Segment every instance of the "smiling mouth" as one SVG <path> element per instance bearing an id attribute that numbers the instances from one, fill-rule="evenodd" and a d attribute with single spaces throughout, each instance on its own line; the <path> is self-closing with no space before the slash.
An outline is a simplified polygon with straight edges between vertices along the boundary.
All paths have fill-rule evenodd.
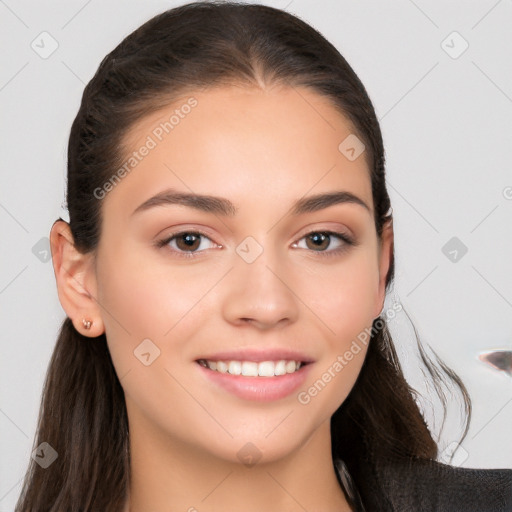
<path id="1" fill-rule="evenodd" d="M 227 361 L 216 361 L 200 359 L 195 362 L 211 370 L 221 373 L 239 376 L 254 377 L 272 377 L 295 373 L 308 363 L 301 361 L 292 360 L 260 361 L 262 362 L 233 360 Z"/>

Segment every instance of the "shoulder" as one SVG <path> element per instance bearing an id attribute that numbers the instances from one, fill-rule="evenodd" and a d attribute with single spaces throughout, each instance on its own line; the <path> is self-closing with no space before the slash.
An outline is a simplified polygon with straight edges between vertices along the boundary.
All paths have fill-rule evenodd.
<path id="1" fill-rule="evenodd" d="M 377 466 L 369 465 L 364 472 L 359 474 L 356 483 L 342 460 L 335 461 L 341 485 L 353 509 L 360 512 L 512 512 L 512 469 L 484 469 L 455 467 L 435 461 L 415 458 L 406 460 L 380 462 Z"/>
<path id="2" fill-rule="evenodd" d="M 512 512 L 512 469 L 483 469 L 456 467 L 430 460 L 414 460 L 409 463 L 393 464 L 386 469 L 382 483 L 387 489 L 387 493 L 397 510 L 446 511 L 455 512 L 459 511 L 470 512 Z"/>

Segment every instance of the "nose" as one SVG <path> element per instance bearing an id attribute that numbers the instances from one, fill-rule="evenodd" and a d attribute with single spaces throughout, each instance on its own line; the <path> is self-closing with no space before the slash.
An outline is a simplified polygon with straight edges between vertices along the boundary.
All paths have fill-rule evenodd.
<path id="1" fill-rule="evenodd" d="M 266 249 L 255 261 L 249 263 L 237 256 L 233 268 L 227 277 L 222 309 L 224 317 L 230 323 L 237 326 L 252 325 L 262 330 L 266 330 L 277 327 L 281 328 L 296 321 L 299 313 L 299 300 L 293 290 L 293 274 Z"/>

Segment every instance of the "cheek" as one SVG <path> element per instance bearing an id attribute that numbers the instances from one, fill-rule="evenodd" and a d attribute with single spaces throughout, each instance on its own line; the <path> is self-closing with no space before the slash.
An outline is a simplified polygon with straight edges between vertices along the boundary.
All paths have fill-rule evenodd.
<path id="1" fill-rule="evenodd" d="M 359 332 L 372 323 L 375 305 L 378 295 L 379 272 L 376 258 L 371 250 L 358 250 L 347 256 L 340 264 L 322 266 L 318 264 L 297 281 L 301 283 L 300 294 L 304 301 L 323 322 L 328 338 L 336 340 L 336 344 L 342 344 L 339 348 L 353 336 L 357 336 Z"/>
<path id="2" fill-rule="evenodd" d="M 124 332 L 128 331 L 132 336 L 152 337 L 159 338 L 172 327 L 182 313 L 189 309 L 194 295 L 194 281 L 182 279 L 180 270 L 148 262 L 147 258 L 139 256 L 137 249 L 126 248 L 125 250 L 105 250 L 98 262 L 97 272 L 98 278 L 98 297 L 106 313 L 105 323 L 108 329 L 114 332 L 124 328 Z"/>
<path id="3" fill-rule="evenodd" d="M 299 403 L 306 405 L 326 418 L 338 408 L 350 392 L 359 374 L 366 355 L 373 321 L 374 307 L 378 285 L 378 266 L 373 252 L 360 250 L 356 252 L 338 265 L 321 267 L 316 265 L 316 273 L 302 279 L 302 296 L 308 299 L 303 301 L 310 306 L 318 321 L 316 326 L 324 332 L 325 349 L 322 359 L 317 365 L 308 382 L 308 386 L 298 398 Z"/>
<path id="4" fill-rule="evenodd" d="M 189 411 L 191 416 L 197 415 L 196 423 L 201 423 L 203 411 L 194 410 L 194 403 L 179 384 L 184 377 L 176 375 L 178 381 L 172 378 L 185 361 L 184 348 L 198 323 L 196 302 L 208 289 L 208 282 L 203 279 L 192 280 L 193 274 L 187 276 L 175 271 L 171 275 L 154 265 L 145 265 L 134 255 L 120 258 L 120 251 L 103 257 L 97 267 L 98 285 L 98 298 L 103 307 L 103 317 L 108 346 L 115 369 L 124 391 L 127 407 L 139 423 L 145 417 L 151 417 L 169 432 L 184 434 L 173 419 L 176 410 Z M 149 353 L 149 365 L 143 362 L 145 353 Z M 173 397 L 167 401 L 163 397 Z"/>
<path id="5" fill-rule="evenodd" d="M 144 340 L 150 339 L 160 351 L 161 356 L 157 363 L 162 363 L 167 356 L 166 351 L 171 349 L 174 354 L 182 354 L 187 344 L 187 337 L 191 336 L 201 319 L 204 305 L 202 300 L 218 278 L 212 268 L 202 270 L 198 265 L 178 265 L 172 266 L 158 263 L 148 264 L 147 258 L 139 257 L 137 251 L 125 250 L 109 251 L 105 250 L 97 264 L 98 298 L 102 308 L 108 345 L 114 362 L 119 364 L 119 374 L 134 364 L 134 352 Z"/>

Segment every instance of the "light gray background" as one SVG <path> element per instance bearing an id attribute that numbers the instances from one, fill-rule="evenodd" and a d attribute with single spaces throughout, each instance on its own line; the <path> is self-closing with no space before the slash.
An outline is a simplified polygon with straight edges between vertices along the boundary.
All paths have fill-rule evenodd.
<path id="1" fill-rule="evenodd" d="M 388 182 L 395 218 L 396 279 L 393 296 L 406 307 L 425 344 L 430 344 L 466 383 L 473 399 L 474 419 L 457 463 L 467 467 L 512 467 L 512 379 L 478 361 L 480 351 L 512 347 L 512 173 L 511 164 L 512 130 L 512 1 L 469 1 L 337 1 L 277 0 L 262 2 L 295 13 L 318 29 L 341 51 L 366 86 L 381 121 L 387 155 Z M 0 0 L 0 38 L 1 174 L 0 197 L 1 252 L 0 283 L 1 342 L 0 461 L 0 511 L 12 511 L 32 449 L 42 384 L 64 313 L 58 301 L 51 261 L 45 261 L 45 239 L 55 218 L 68 215 L 60 207 L 64 199 L 67 138 L 85 86 L 95 72 L 102 58 L 140 24 L 163 10 L 184 3 L 173 1 L 97 1 L 27 2 Z M 421 383 L 423 376 L 413 355 L 414 333 L 401 313 L 391 325 L 410 382 Z M 41 47 L 41 32 L 46 31 L 59 43 L 56 51 L 45 60 L 30 47 L 33 41 Z M 468 252 L 454 263 L 441 250 L 453 236 L 468 247 Z M 440 441 L 441 449 L 458 439 L 459 427 L 456 415 L 451 418 Z M 432 416 L 424 405 L 429 424 L 438 427 Z M 460 56 L 465 41 L 470 45 Z"/>

